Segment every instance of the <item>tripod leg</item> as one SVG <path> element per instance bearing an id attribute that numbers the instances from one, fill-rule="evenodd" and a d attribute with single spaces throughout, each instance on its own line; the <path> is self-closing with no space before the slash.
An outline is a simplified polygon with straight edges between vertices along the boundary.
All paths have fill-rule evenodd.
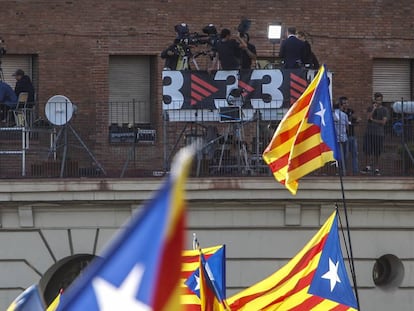
<path id="1" fill-rule="evenodd" d="M 105 176 L 106 174 L 106 172 L 102 166 L 98 161 L 78 134 L 73 127 L 69 124 L 68 125 L 72 132 L 79 142 L 89 155 L 94 162 L 102 172 Z"/>
<path id="2" fill-rule="evenodd" d="M 62 160 L 60 174 L 60 178 L 62 178 L 64 174 L 65 165 L 66 161 L 67 153 L 67 142 L 68 144 L 67 135 L 67 129 L 65 125 L 64 130 L 64 146 Z"/>
<path id="3" fill-rule="evenodd" d="M 123 178 L 129 164 L 130 160 L 132 160 L 133 157 L 134 159 L 135 146 L 132 146 L 128 152 L 127 160 L 125 162 L 121 173 L 120 178 Z"/>
<path id="4" fill-rule="evenodd" d="M 407 143 L 404 143 L 404 147 L 407 153 L 413 164 L 414 164 L 414 158 L 409 148 L 408 147 Z"/>
<path id="5" fill-rule="evenodd" d="M 218 172 L 221 168 L 223 158 L 224 154 L 224 150 L 227 143 L 228 142 L 228 138 L 230 129 L 229 130 L 230 124 L 227 130 L 227 134 L 226 132 L 225 137 L 223 144 L 222 145 L 220 157 L 219 161 L 218 170 Z"/>

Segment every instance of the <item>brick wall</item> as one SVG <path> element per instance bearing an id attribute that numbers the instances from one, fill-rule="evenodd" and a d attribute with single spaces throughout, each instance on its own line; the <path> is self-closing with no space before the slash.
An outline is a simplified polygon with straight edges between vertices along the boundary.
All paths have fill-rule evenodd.
<path id="1" fill-rule="evenodd" d="M 334 96 L 347 95 L 350 99 L 369 102 L 372 91 L 372 57 L 412 58 L 414 53 L 413 27 L 414 2 L 407 0 L 399 1 L 398 5 L 393 1 L 286 1 L 274 0 L 246 1 L 242 0 L 234 1 L 146 0 L 134 1 L 120 0 L 116 1 L 48 0 L 8 1 L 2 0 L 0 14 L 0 36 L 5 39 L 8 53 L 37 54 L 39 64 L 39 86 L 38 93 L 41 104 L 54 94 L 63 93 L 79 105 L 80 113 L 72 123 L 81 133 L 86 142 L 106 168 L 115 170 L 121 167 L 130 146 L 113 146 L 108 143 L 108 111 L 106 103 L 108 98 L 108 54 L 130 54 L 157 55 L 174 39 L 173 25 L 182 22 L 188 23 L 191 31 L 201 32 L 201 28 L 210 22 L 221 28 L 236 29 L 242 15 L 252 20 L 250 41 L 256 45 L 259 57 L 268 57 L 272 55 L 272 46 L 267 39 L 267 24 L 274 21 L 282 22 L 286 26 L 293 25 L 311 34 L 313 39 L 313 49 L 321 63 L 326 63 L 334 73 Z M 140 166 L 153 165 L 162 168 L 161 109 L 161 70 L 163 62 L 159 57 L 152 67 L 154 78 L 153 101 L 155 106 L 152 115 L 159 138 L 155 146 L 145 146 L 139 150 Z M 362 112 L 366 107 L 356 107 Z"/>

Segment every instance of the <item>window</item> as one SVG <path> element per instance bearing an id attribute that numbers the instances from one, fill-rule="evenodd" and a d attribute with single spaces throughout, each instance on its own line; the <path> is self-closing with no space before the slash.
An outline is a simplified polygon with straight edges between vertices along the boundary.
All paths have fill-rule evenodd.
<path id="1" fill-rule="evenodd" d="M 374 59 L 373 66 L 373 93 L 378 92 L 383 94 L 385 102 L 393 102 L 398 101 L 402 98 L 405 100 L 412 100 L 412 94 L 413 85 L 412 78 L 412 65 L 413 61 L 409 59 Z"/>
<path id="2" fill-rule="evenodd" d="M 36 69 L 36 57 L 32 55 L 25 55 L 7 54 L 1 58 L 1 62 L 2 60 L 1 67 L 3 72 L 4 80 L 7 83 L 14 89 L 16 81 L 14 77 L 12 76 L 14 72 L 18 69 L 22 69 L 25 73 L 27 75 L 31 78 L 36 91 L 37 93 L 37 77 L 35 67 Z"/>
<path id="3" fill-rule="evenodd" d="M 109 124 L 121 126 L 136 124 L 150 124 L 150 118 L 150 56 L 110 56 L 109 61 Z"/>

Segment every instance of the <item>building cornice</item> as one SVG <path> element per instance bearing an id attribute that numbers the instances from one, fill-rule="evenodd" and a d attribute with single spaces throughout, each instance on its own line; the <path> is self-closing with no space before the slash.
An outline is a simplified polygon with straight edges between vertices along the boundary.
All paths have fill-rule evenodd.
<path id="1" fill-rule="evenodd" d="M 149 199 L 152 192 L 158 188 L 163 179 L 157 178 L 134 179 L 32 179 L 0 180 L 0 202 L 51 202 L 74 201 L 141 201 Z M 270 177 L 265 178 L 245 177 L 241 178 L 237 177 L 227 178 L 190 178 L 187 184 L 187 196 L 189 200 L 225 201 L 230 200 L 271 200 L 275 199 L 290 201 L 329 201 L 342 199 L 341 188 L 339 178 L 331 177 L 311 177 L 303 178 L 300 182 L 298 193 L 296 196 L 291 195 L 285 188 Z M 345 177 L 344 182 L 345 195 L 347 199 L 357 201 L 414 201 L 414 178 L 399 178 Z"/>

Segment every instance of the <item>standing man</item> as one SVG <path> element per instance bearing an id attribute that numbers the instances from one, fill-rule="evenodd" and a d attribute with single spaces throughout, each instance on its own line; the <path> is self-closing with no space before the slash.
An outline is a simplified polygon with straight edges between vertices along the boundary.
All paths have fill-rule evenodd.
<path id="1" fill-rule="evenodd" d="M 242 40 L 239 36 L 235 37 L 231 37 L 231 33 L 229 29 L 222 29 L 220 36 L 220 39 L 217 44 L 216 49 L 218 53 L 218 57 L 220 61 L 221 67 L 224 70 L 236 70 L 240 69 L 241 50 L 247 48 L 246 42 Z M 213 65 L 213 68 L 216 68 L 216 65 Z"/>
<path id="2" fill-rule="evenodd" d="M 15 91 L 16 96 L 18 97 L 20 93 L 25 92 L 29 93 L 28 94 L 28 103 L 31 103 L 33 106 L 34 100 L 35 102 L 34 95 L 34 88 L 31 80 L 29 76 L 25 75 L 25 73 L 22 69 L 18 69 L 13 75 L 14 76 L 16 80 Z"/>
<path id="3" fill-rule="evenodd" d="M 304 31 L 299 31 L 297 34 L 297 38 L 304 42 L 304 51 L 303 55 L 304 59 L 303 64 L 306 68 L 315 69 L 319 69 L 320 65 L 318 60 L 316 56 L 313 52 L 310 44 L 308 40 L 307 35 Z"/>
<path id="4" fill-rule="evenodd" d="M 359 121 L 355 114 L 354 110 L 349 107 L 348 97 L 343 96 L 339 98 L 339 103 L 343 105 L 344 110 L 343 111 L 347 114 L 349 123 L 348 127 L 347 138 L 348 138 L 347 143 L 347 154 L 350 159 L 350 163 L 352 166 L 352 171 L 353 175 L 357 175 L 359 173 L 358 164 L 358 147 L 357 140 L 355 134 L 355 126 Z"/>
<path id="5" fill-rule="evenodd" d="M 189 70 L 190 66 L 189 62 L 192 55 L 191 51 L 189 47 L 186 43 L 189 35 L 189 30 L 187 24 L 183 23 L 181 24 L 177 24 L 174 28 L 176 33 L 176 37 L 174 41 L 171 45 L 161 52 L 161 58 L 166 60 L 165 61 L 164 69 L 169 70 Z"/>
<path id="6" fill-rule="evenodd" d="M 337 138 L 340 148 L 341 161 L 340 162 L 340 169 L 344 177 L 346 174 L 346 149 L 348 138 L 347 134 L 348 130 L 349 123 L 347 114 L 344 111 L 344 105 L 339 101 L 334 107 L 333 117 L 334 119 L 335 130 Z"/>
<path id="7" fill-rule="evenodd" d="M 256 62 L 256 49 L 255 45 L 254 45 L 249 42 L 250 38 L 248 33 L 243 33 L 245 34 L 241 34 L 241 39 L 246 43 L 247 47 L 241 50 L 241 69 L 251 69 L 253 64 L 253 68 L 255 68 Z"/>
<path id="8" fill-rule="evenodd" d="M 289 69 L 300 68 L 305 62 L 305 43 L 301 40 L 296 37 L 296 27 L 289 27 L 287 33 L 288 31 L 288 38 L 282 41 L 280 49 L 279 57 L 283 60 L 284 64 L 284 68 Z"/>
<path id="9" fill-rule="evenodd" d="M 380 156 L 383 149 L 383 145 L 385 133 L 384 128 L 387 121 L 389 117 L 387 109 L 382 105 L 383 101 L 383 95 L 380 93 L 374 93 L 374 102 L 372 106 L 367 109 L 367 125 L 366 132 L 364 138 L 364 144 L 363 149 L 365 153 L 366 159 L 366 168 L 360 172 L 364 174 L 373 173 L 376 175 L 381 175 L 380 170 Z M 372 170 L 373 166 L 375 169 L 374 173 Z"/>

